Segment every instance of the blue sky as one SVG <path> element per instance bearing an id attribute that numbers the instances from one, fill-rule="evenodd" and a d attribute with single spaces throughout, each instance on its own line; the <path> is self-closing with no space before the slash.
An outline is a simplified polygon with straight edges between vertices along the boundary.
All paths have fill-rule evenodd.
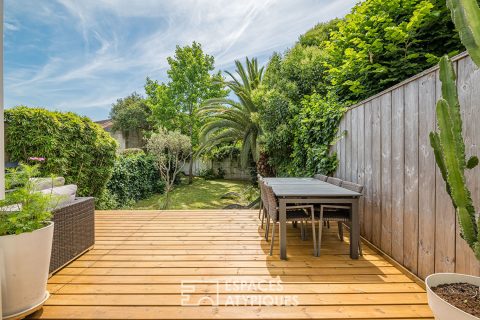
<path id="1" fill-rule="evenodd" d="M 4 47 L 5 107 L 18 105 L 39 106 L 55 110 L 73 111 L 96 120 L 107 118 L 112 102 L 135 91 L 142 93 L 146 76 L 165 81 L 167 66 L 166 58 L 172 55 L 177 44 L 184 45 L 196 41 L 201 43 L 205 51 L 215 57 L 217 70 L 232 70 L 234 59 L 242 59 L 246 56 L 258 58 L 263 64 L 274 51 L 282 52 L 293 45 L 300 35 L 317 23 L 345 15 L 357 1 L 351 0 L 262 0 L 178 0 L 174 1 L 156 0 L 5 0 Z"/>

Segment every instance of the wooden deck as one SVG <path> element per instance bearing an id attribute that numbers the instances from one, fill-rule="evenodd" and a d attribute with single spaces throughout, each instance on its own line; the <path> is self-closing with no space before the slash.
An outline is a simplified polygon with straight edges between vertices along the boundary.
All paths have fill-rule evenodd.
<path id="1" fill-rule="evenodd" d="M 52 277 L 48 286 L 52 295 L 42 310 L 34 314 L 32 318 L 53 319 L 310 319 L 341 319 L 345 318 L 366 319 L 423 319 L 432 317 L 424 290 L 398 269 L 368 247 L 364 246 L 364 256 L 355 261 L 350 259 L 348 242 L 340 242 L 336 236 L 336 229 L 325 229 L 321 258 L 313 257 L 312 240 L 300 241 L 299 229 L 288 227 L 288 261 L 279 261 L 278 246 L 273 257 L 268 256 L 269 244 L 264 240 L 255 211 L 218 210 L 214 211 L 108 211 L 96 213 L 96 244 L 94 249 L 85 254 Z"/>

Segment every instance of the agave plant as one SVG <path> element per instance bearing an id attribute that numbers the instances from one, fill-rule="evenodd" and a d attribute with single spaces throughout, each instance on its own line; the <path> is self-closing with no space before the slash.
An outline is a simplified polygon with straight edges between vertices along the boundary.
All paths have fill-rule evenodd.
<path id="1" fill-rule="evenodd" d="M 241 142 L 242 146 L 240 156 L 242 167 L 246 167 L 250 156 L 256 161 L 258 157 L 257 150 L 257 139 L 260 134 L 260 127 L 258 119 L 258 109 L 252 98 L 252 92 L 261 84 L 264 67 L 259 68 L 257 60 L 254 58 L 250 60 L 246 57 L 245 68 L 239 60 L 235 60 L 236 69 L 239 79 L 230 72 L 226 71 L 231 80 L 224 83 L 237 96 L 238 101 L 226 98 L 217 98 L 208 100 L 200 110 L 200 115 L 204 117 L 206 122 L 201 129 L 200 136 L 202 144 L 201 151 L 220 144 L 229 143 Z"/>
<path id="2" fill-rule="evenodd" d="M 437 103 L 436 112 L 439 132 L 430 132 L 430 141 L 433 148 L 437 164 L 446 183 L 447 191 L 451 198 L 457 214 L 461 231 L 461 235 L 472 249 L 477 259 L 480 260 L 480 220 L 477 216 L 470 192 L 466 182 L 465 169 L 472 169 L 478 165 L 479 161 L 476 156 L 472 156 L 467 160 L 464 140 L 462 136 L 462 119 L 456 83 L 456 76 L 452 63 L 446 55 L 440 62 L 440 79 L 442 83 L 442 97 Z M 480 67 L 480 8 L 475 0 L 447 0 L 447 4 L 452 13 L 452 18 L 460 34 L 461 39 L 468 51 L 473 61 Z"/>

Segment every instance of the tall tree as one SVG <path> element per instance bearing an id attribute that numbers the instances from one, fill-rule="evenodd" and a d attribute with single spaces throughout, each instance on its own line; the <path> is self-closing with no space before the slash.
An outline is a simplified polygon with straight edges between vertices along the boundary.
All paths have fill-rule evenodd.
<path id="1" fill-rule="evenodd" d="M 145 90 L 147 97 L 146 101 L 151 111 L 150 120 L 157 128 L 164 128 L 168 130 L 178 130 L 184 133 L 188 132 L 187 120 L 187 115 L 181 110 L 180 106 L 174 103 L 169 85 L 164 83 L 159 83 L 158 81 L 147 78 L 145 86 Z"/>
<path id="2" fill-rule="evenodd" d="M 126 97 L 118 99 L 116 103 L 113 104 L 110 112 L 110 116 L 113 121 L 113 131 L 120 131 L 128 133 L 131 132 L 135 132 L 140 136 L 142 135 L 143 131 L 151 129 L 149 118 L 151 114 L 151 110 L 147 104 L 146 100 L 138 93 L 135 92 Z"/>
<path id="3" fill-rule="evenodd" d="M 259 68 L 256 58 L 250 60 L 246 58 L 245 68 L 240 61 L 236 60 L 236 72 L 240 78 L 239 79 L 231 73 L 227 71 L 228 76 L 232 79 L 224 84 L 237 96 L 238 101 L 225 98 L 221 98 L 211 99 L 207 101 L 201 112 L 207 122 L 203 126 L 201 132 L 202 146 L 206 148 L 222 144 L 226 142 L 242 142 L 241 159 L 242 166 L 245 167 L 250 156 L 255 160 L 257 159 L 257 139 L 260 133 L 260 127 L 258 119 L 258 108 L 252 98 L 252 92 L 261 84 L 264 68 Z"/>
<path id="4" fill-rule="evenodd" d="M 214 98 L 225 97 L 228 93 L 223 87 L 223 79 L 220 72 L 214 73 L 214 57 L 203 52 L 201 44 L 193 41 L 192 46 L 176 47 L 175 56 L 166 58 L 170 67 L 167 73 L 170 81 L 166 84 L 157 84 L 156 89 L 157 98 L 160 98 L 162 105 L 162 109 L 157 111 L 158 114 L 171 114 L 171 112 L 176 112 L 178 116 L 175 120 L 172 116 L 170 124 L 178 124 L 183 133 L 188 135 L 192 141 L 191 150 L 191 155 L 189 171 L 189 182 L 192 182 L 193 174 L 192 170 L 193 166 L 194 154 L 195 149 L 198 145 L 198 135 L 199 129 L 202 123 L 197 114 L 199 108 L 207 99 Z"/>

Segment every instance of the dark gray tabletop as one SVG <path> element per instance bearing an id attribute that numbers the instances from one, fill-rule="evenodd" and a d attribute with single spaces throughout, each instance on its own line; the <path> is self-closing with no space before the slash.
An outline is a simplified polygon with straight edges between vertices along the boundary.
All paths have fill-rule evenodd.
<path id="1" fill-rule="evenodd" d="M 263 178 L 266 183 L 273 186 L 274 185 L 284 184 L 285 185 L 291 185 L 296 184 L 294 185 L 301 184 L 313 184 L 317 185 L 318 183 L 319 182 L 326 183 L 322 181 L 317 179 L 307 177 L 295 178 L 291 177 L 287 177 L 281 178 L 283 177 L 275 178 L 270 178 L 266 177 L 268 178 Z"/>
<path id="2" fill-rule="evenodd" d="M 362 195 L 358 193 L 341 187 L 339 187 L 331 184 L 314 178 L 265 178 L 265 182 L 272 187 L 274 192 L 277 197 L 295 197 L 293 196 L 302 197 L 358 197 Z"/>

